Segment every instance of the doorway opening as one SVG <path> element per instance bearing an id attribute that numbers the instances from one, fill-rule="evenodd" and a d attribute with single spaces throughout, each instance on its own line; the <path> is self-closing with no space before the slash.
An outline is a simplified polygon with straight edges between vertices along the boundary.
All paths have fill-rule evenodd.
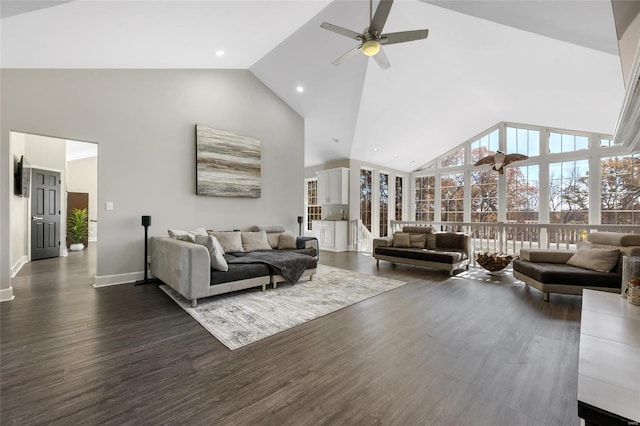
<path id="1" fill-rule="evenodd" d="M 30 191 L 19 191 L 17 184 L 15 193 L 11 197 L 10 223 L 11 227 L 11 272 L 13 278 L 26 263 L 48 258 L 65 257 L 73 253 L 69 251 L 70 244 L 78 240 L 77 236 L 72 238 L 73 223 L 68 219 L 77 209 L 84 212 L 85 218 L 80 229 L 83 233 L 82 244 L 83 258 L 96 257 L 96 245 L 98 237 L 98 188 L 97 175 L 98 145 L 94 143 L 11 131 L 11 151 L 13 158 L 14 175 L 17 179 L 18 171 L 30 181 Z"/>

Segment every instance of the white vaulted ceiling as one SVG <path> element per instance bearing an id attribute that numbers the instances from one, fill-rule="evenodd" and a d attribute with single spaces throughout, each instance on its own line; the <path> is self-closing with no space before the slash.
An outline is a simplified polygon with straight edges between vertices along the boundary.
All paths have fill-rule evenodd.
<path id="1" fill-rule="evenodd" d="M 305 164 L 310 166 L 344 158 L 353 158 L 409 172 L 498 122 L 507 121 L 611 134 L 621 107 L 624 90 L 610 1 L 435 1 L 399 0 L 393 6 L 384 32 L 429 28 L 428 39 L 384 47 L 392 68 L 382 72 L 373 60 L 360 55 L 337 67 L 330 63 L 357 43 L 318 27 L 323 20 L 361 32 L 368 24 L 368 1 L 104 1 L 78 0 L 24 13 L 3 11 L 1 25 L 1 67 L 20 68 L 248 68 L 305 119 Z M 222 58 L 214 54 L 220 48 L 226 52 Z M 303 94 L 296 91 L 298 84 L 305 88 Z"/>

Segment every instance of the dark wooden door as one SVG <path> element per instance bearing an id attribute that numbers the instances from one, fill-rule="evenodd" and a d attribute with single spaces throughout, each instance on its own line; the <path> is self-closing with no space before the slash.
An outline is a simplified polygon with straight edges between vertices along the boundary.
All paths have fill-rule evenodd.
<path id="1" fill-rule="evenodd" d="M 75 209 L 80 209 L 86 208 L 89 213 L 89 194 L 87 193 L 67 192 L 67 217 L 71 215 L 71 212 Z M 86 246 L 88 246 L 88 236 L 81 242 Z M 71 243 L 67 237 L 66 243 L 68 248 Z"/>
<path id="2" fill-rule="evenodd" d="M 35 260 L 59 256 L 60 234 L 60 208 L 59 204 L 60 182 L 60 173 L 36 169 L 32 169 L 31 204 L 31 260 Z"/>

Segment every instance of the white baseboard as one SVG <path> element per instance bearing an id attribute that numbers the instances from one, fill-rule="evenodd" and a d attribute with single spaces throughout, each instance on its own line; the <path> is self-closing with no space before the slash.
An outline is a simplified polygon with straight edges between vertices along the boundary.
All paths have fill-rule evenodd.
<path id="1" fill-rule="evenodd" d="M 0 289 L 0 302 L 11 301 L 15 299 L 15 297 L 13 293 L 13 289 L 10 285 L 10 287 L 6 289 Z"/>
<path id="2" fill-rule="evenodd" d="M 354 251 L 354 246 L 352 245 L 348 245 L 347 247 L 347 251 Z"/>
<path id="3" fill-rule="evenodd" d="M 97 242 L 97 237 L 89 237 L 88 240 L 90 242 Z"/>
<path id="4" fill-rule="evenodd" d="M 11 276 L 13 279 L 16 275 L 25 264 L 28 263 L 29 259 L 27 255 L 23 255 L 16 263 L 11 269 Z"/>
<path id="5" fill-rule="evenodd" d="M 136 272 L 122 274 L 99 276 L 95 276 L 95 282 L 92 286 L 96 288 L 115 285 L 133 283 L 144 279 L 144 271 Z"/>

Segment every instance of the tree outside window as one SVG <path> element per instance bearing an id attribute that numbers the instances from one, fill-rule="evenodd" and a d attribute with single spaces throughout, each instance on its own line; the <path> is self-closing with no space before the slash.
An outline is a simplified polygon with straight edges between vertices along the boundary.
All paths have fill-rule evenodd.
<path id="1" fill-rule="evenodd" d="M 630 156 L 603 158 L 601 162 L 601 224 L 609 224 L 640 225 L 640 155 Z"/>

